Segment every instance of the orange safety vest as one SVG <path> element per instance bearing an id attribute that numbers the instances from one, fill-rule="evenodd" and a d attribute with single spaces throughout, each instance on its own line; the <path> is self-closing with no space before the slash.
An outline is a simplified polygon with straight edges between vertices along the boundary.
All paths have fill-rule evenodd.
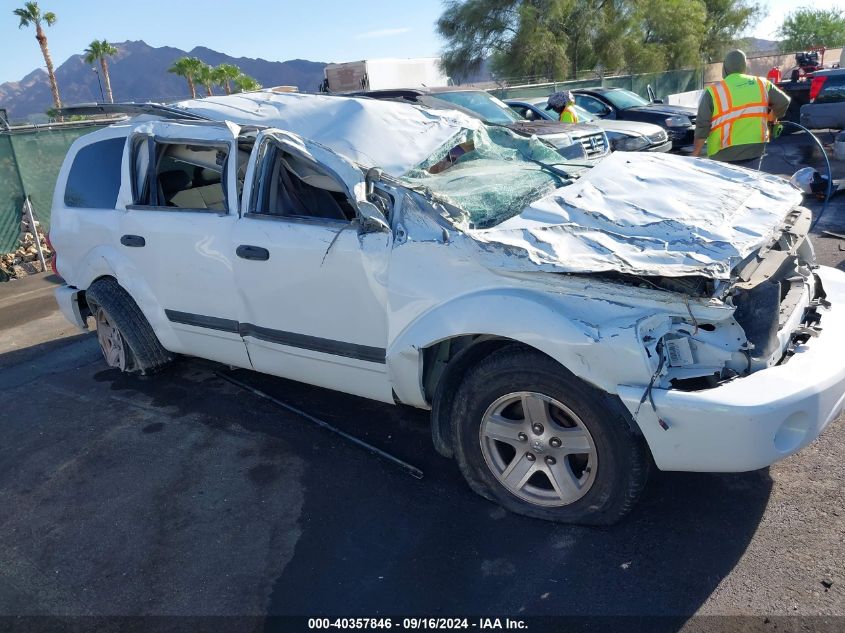
<path id="1" fill-rule="evenodd" d="M 762 78 L 736 73 L 707 88 L 713 103 L 713 113 L 711 121 L 711 130 L 707 140 L 708 155 L 712 157 L 719 151 L 729 146 L 767 142 L 769 138 L 769 128 L 770 114 L 768 96 L 768 81 Z"/>

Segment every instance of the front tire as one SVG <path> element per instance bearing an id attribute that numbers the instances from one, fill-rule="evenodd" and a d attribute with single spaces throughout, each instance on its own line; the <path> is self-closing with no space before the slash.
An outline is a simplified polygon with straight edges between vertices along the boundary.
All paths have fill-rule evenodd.
<path id="1" fill-rule="evenodd" d="M 459 388 L 453 412 L 453 438 L 456 458 L 464 476 L 474 491 L 514 512 L 528 516 L 565 523 L 604 525 L 615 523 L 631 509 L 643 490 L 651 461 L 643 438 L 632 430 L 622 403 L 580 380 L 551 358 L 533 350 L 515 345 L 503 348 L 484 359 L 466 375 Z"/>

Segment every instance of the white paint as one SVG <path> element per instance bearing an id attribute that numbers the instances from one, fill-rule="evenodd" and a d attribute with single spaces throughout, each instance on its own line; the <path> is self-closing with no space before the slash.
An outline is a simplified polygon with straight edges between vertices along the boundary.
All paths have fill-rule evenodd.
<path id="1" fill-rule="evenodd" d="M 122 196 L 116 211 L 65 208 L 63 191 L 75 152 L 92 140 L 129 135 L 135 123 L 96 132 L 75 142 L 61 171 L 54 199 L 52 234 L 61 272 L 71 287 L 58 293 L 63 309 L 75 321 L 71 298 L 101 275 L 113 275 L 134 298 L 167 350 L 221 360 L 228 356 L 233 364 L 389 402 L 394 391 L 402 403 L 428 408 L 422 385 L 423 349 L 453 336 L 480 335 L 516 340 L 544 352 L 591 385 L 620 396 L 639 424 L 660 468 L 688 470 L 741 470 L 768 465 L 809 443 L 842 408 L 845 374 L 839 355 L 845 344 L 845 272 L 818 269 L 834 308 L 823 313 L 822 331 L 787 362 L 697 393 L 668 389 L 671 376 L 691 376 L 738 365 L 745 335 L 733 319 L 733 307 L 719 298 L 695 297 L 583 275 L 551 273 L 613 271 L 727 278 L 733 265 L 773 235 L 801 196 L 782 180 L 711 162 L 641 154 L 615 154 L 578 182 L 532 204 L 525 212 L 491 230 L 461 232 L 443 210 L 396 184 L 383 185 L 395 199 L 390 232 L 360 233 L 358 223 L 250 218 L 249 197 L 256 174 L 257 148 L 251 156 L 240 213 L 233 198 L 226 214 L 126 210 L 129 160 L 124 156 Z M 203 99 L 207 112 L 249 110 L 237 120 L 275 121 L 273 112 L 307 116 L 292 119 L 332 143 L 318 143 L 274 130 L 265 134 L 342 179 L 352 204 L 362 201 L 361 168 L 381 164 L 372 150 L 399 170 L 445 140 L 462 124 L 405 106 L 322 97 L 280 102 L 234 97 L 216 104 Z M 221 332 L 200 334 L 191 326 L 174 326 L 163 313 L 170 308 L 296 334 L 386 351 L 386 364 Z M 669 423 L 669 431 L 660 428 L 651 405 L 638 406 L 657 369 L 656 341 L 666 336 L 688 336 L 683 367 L 664 368 L 653 392 L 657 413 Z M 204 124 L 140 123 L 157 134 L 231 141 L 236 127 Z M 246 261 L 234 256 L 239 244 L 263 246 L 271 252 L 267 262 Z M 143 256 L 118 244 L 124 231 L 151 236 Z M 387 124 L 399 115 L 408 115 L 398 133 Z M 350 136 L 331 139 L 332 130 L 347 132 Z M 372 135 L 362 139 L 359 124 Z M 413 128 L 420 137 L 402 137 Z"/>
<path id="2" fill-rule="evenodd" d="M 391 175 L 400 176 L 426 159 L 438 148 L 465 128 L 474 129 L 481 122 L 459 112 L 429 111 L 414 105 L 369 99 L 355 99 L 323 95 L 281 94 L 259 92 L 181 102 L 173 106 L 215 119 L 233 121 L 242 125 L 258 125 L 282 129 L 321 144 L 362 166 L 381 168 Z"/>
<path id="3" fill-rule="evenodd" d="M 790 211 L 801 202 L 801 194 L 783 179 L 718 162 L 672 155 L 617 152 L 601 162 L 575 183 L 559 189 L 530 205 L 523 213 L 489 229 L 468 232 L 479 241 L 504 245 L 524 252 L 532 262 L 545 270 L 576 273 L 582 272 L 617 271 L 641 275 L 676 276 L 698 275 L 727 280 L 733 267 L 770 239 Z"/>
<path id="4" fill-rule="evenodd" d="M 647 403 L 642 406 L 637 420 L 648 442 L 658 467 L 662 470 L 713 472 L 736 472 L 763 468 L 796 452 L 814 440 L 845 408 L 845 365 L 842 361 L 842 351 L 845 347 L 845 272 L 823 267 L 817 270 L 832 304 L 832 309 L 821 309 L 823 333 L 800 347 L 798 353 L 786 363 L 766 369 L 711 389 L 694 392 L 660 389 L 652 391 L 658 415 L 671 426 L 666 432 L 658 424 L 655 413 Z M 620 386 L 619 394 L 631 413 L 636 411 L 643 393 L 643 386 Z"/>

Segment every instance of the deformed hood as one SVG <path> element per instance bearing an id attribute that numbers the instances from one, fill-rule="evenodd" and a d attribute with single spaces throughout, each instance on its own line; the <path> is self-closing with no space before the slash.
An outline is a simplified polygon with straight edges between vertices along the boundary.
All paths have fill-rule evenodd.
<path id="1" fill-rule="evenodd" d="M 576 182 L 557 189 L 530 204 L 523 212 L 491 228 L 465 230 L 472 238 L 483 243 L 507 246 L 511 255 L 524 256 L 541 269 L 555 272 L 590 273 L 614 271 L 645 276 L 702 276 L 717 279 L 729 279 L 732 268 L 765 243 L 779 230 L 789 211 L 801 202 L 801 193 L 781 178 L 709 160 L 659 154 L 617 152 L 605 159 Z"/>

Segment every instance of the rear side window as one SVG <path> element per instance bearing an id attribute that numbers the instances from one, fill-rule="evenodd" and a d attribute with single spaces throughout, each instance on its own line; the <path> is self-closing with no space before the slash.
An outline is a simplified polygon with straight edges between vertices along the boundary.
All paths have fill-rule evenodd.
<path id="1" fill-rule="evenodd" d="M 228 209 L 226 183 L 229 148 L 227 144 L 198 142 L 189 144 L 160 142 L 149 136 L 139 135 L 133 139 L 134 206 L 159 210 L 210 211 L 218 213 L 226 213 Z"/>
<path id="2" fill-rule="evenodd" d="M 126 138 L 114 138 L 93 143 L 82 148 L 76 155 L 69 174 L 64 196 L 64 202 L 67 207 L 80 208 L 111 209 L 115 208 L 121 181 L 121 162 Z"/>

